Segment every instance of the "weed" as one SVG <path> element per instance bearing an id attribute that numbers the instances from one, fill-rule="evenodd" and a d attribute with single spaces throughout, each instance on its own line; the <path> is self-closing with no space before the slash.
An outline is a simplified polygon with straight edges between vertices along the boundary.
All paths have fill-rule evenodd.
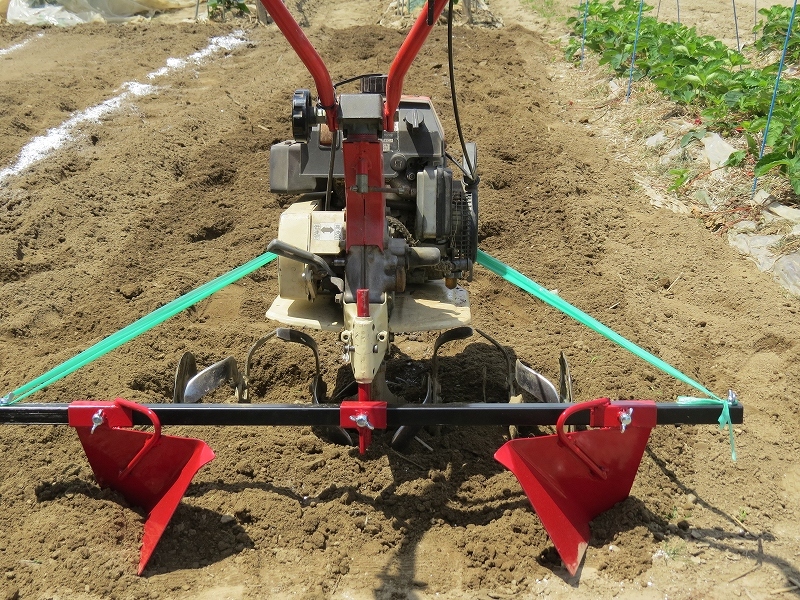
<path id="1" fill-rule="evenodd" d="M 738 518 L 740 522 L 745 522 L 748 516 L 748 514 L 746 508 L 742 507 L 740 507 L 738 515 Z"/>
<path id="2" fill-rule="evenodd" d="M 251 12 L 243 0 L 208 0 L 207 5 L 208 14 L 210 19 L 224 21 L 226 14 L 232 11 L 236 12 L 237 16 L 242 16 Z"/>
<path id="3" fill-rule="evenodd" d="M 526 0 L 526 4 L 532 9 L 543 17 L 549 19 L 557 16 L 562 17 L 563 15 L 559 14 L 554 0 Z"/>
<path id="4" fill-rule="evenodd" d="M 662 548 L 667 558 L 674 560 L 686 557 L 688 553 L 686 543 L 682 540 L 676 540 L 670 541 L 664 543 Z"/>

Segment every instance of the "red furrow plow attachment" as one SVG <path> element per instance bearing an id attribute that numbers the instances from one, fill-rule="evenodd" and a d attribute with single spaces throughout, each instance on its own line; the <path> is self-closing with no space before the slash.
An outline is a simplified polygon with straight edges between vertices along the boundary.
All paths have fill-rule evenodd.
<path id="1" fill-rule="evenodd" d="M 147 510 L 139 569 L 140 575 L 195 473 L 215 455 L 202 440 L 160 434 L 162 425 L 295 426 L 341 427 L 356 432 L 360 438 L 377 430 L 434 425 L 493 426 L 504 425 L 533 426 L 556 425 L 557 434 L 507 441 L 494 457 L 515 474 L 570 572 L 575 574 L 590 539 L 589 524 L 592 519 L 628 496 L 650 433 L 653 426 L 684 423 L 709 424 L 718 422 L 718 406 L 687 406 L 647 401 L 613 402 L 605 398 L 577 404 L 552 403 L 506 404 L 387 405 L 383 402 L 347 402 L 337 405 L 304 406 L 277 404 L 158 404 L 142 405 L 120 399 L 112 401 L 77 401 L 70 404 L 22 404 L 0 407 L 0 423 L 32 425 L 68 424 L 76 429 L 99 485 L 118 491 L 129 502 Z M 741 424 L 743 411 L 741 404 L 730 408 L 732 422 Z M 153 425 L 153 433 L 130 429 L 135 425 Z M 565 432 L 566 426 L 590 427 L 584 431 Z"/>

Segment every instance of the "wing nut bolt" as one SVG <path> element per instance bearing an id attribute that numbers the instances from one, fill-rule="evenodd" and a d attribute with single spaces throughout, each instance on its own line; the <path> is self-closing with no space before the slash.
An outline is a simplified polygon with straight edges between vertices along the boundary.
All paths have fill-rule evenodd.
<path id="1" fill-rule="evenodd" d="M 98 427 L 105 423 L 105 419 L 104 410 L 100 409 L 92 415 L 91 419 L 92 423 L 92 426 L 89 434 L 93 434 Z"/>
<path id="2" fill-rule="evenodd" d="M 621 432 L 624 433 L 626 429 L 632 422 L 632 418 L 633 408 L 627 408 L 629 409 L 620 411 L 619 415 L 619 419 L 621 427 Z"/>
<path id="3" fill-rule="evenodd" d="M 374 426 L 370 423 L 366 414 L 362 413 L 354 416 L 350 416 L 350 419 L 355 423 L 357 427 L 362 428 L 366 428 L 370 430 L 374 430 Z"/>

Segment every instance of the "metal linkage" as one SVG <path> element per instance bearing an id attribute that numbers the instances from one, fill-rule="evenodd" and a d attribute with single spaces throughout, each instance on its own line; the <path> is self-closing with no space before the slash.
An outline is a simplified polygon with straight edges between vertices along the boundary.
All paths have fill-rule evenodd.
<path id="1" fill-rule="evenodd" d="M 339 405 L 254 404 L 250 405 L 230 404 L 146 404 L 142 406 L 156 414 L 162 425 L 204 426 L 211 425 L 238 426 L 339 426 L 341 414 Z M 443 404 L 391 406 L 386 407 L 386 427 L 444 425 L 481 426 L 511 425 L 532 426 L 555 425 L 562 413 L 574 405 L 569 403 L 496 404 L 476 403 L 472 404 Z M 24 403 L 0 408 L 0 424 L 45 425 L 69 424 L 68 412 L 70 405 L 61 403 L 45 404 Z M 694 424 L 717 424 L 720 414 L 720 406 L 714 405 L 689 406 L 670 403 L 656 403 L 657 410 L 656 425 Z M 589 411 L 582 411 L 568 417 L 565 425 L 590 425 L 591 420 Z M 735 424 L 743 423 L 743 404 L 730 405 L 731 420 Z M 149 425 L 151 420 L 135 411 L 132 417 L 133 425 Z M 612 402 L 610 406 L 619 406 L 625 410 L 636 405 L 636 401 L 622 403 Z"/>

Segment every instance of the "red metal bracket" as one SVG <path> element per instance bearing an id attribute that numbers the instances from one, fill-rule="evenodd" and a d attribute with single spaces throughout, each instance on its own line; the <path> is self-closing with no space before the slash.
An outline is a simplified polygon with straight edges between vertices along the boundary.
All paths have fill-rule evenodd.
<path id="1" fill-rule="evenodd" d="M 162 435 L 159 419 L 151 409 L 121 398 L 113 401 L 76 401 L 68 407 L 68 422 L 76 429 L 98 484 L 118 491 L 132 504 L 139 505 L 149 512 L 145 524 L 138 574 L 142 573 L 164 531 L 193 477 L 200 468 L 214 458 L 214 453 L 202 440 Z M 133 410 L 147 415 L 154 427 L 153 433 L 131 430 Z"/>
<path id="2" fill-rule="evenodd" d="M 347 234 L 346 239 L 346 248 L 348 252 L 352 246 L 376 246 L 383 251 L 384 246 L 386 205 L 383 193 L 379 191 L 369 191 L 382 189 L 384 185 L 382 141 L 375 135 L 351 135 L 342 143 L 345 181 Z M 368 188 L 359 192 L 358 187 L 359 178 L 366 178 Z"/>
<path id="3" fill-rule="evenodd" d="M 558 421 L 556 435 L 510 440 L 497 451 L 495 458 L 515 474 L 570 573 L 575 575 L 590 540 L 589 522 L 597 516 L 628 497 L 652 428 L 656 425 L 657 409 L 653 401 L 612 402 L 604 398 L 571 406 L 563 412 Z M 584 431 L 566 432 L 564 428 L 569 415 L 582 410 L 591 410 L 590 425 L 598 428 Z"/>
<path id="4" fill-rule="evenodd" d="M 387 401 L 370 401 L 360 400 L 358 401 L 343 401 L 340 406 L 340 426 L 344 428 L 357 429 L 359 434 L 359 448 L 361 455 L 365 453 L 371 442 L 373 429 L 387 429 Z"/>

